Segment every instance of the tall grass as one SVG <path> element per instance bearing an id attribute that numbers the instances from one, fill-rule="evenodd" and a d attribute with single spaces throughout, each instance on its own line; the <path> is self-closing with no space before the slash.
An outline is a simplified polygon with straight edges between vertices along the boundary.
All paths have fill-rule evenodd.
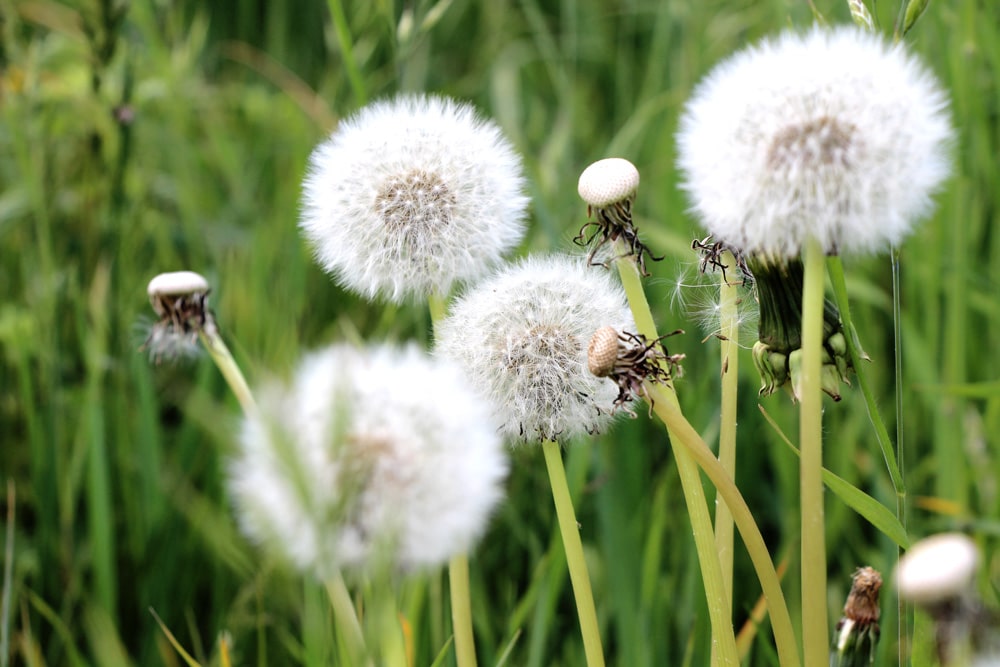
<path id="1" fill-rule="evenodd" d="M 685 413 L 709 444 L 718 440 L 719 353 L 714 341 L 702 342 L 695 316 L 669 304 L 678 275 L 697 260 L 687 248 L 699 230 L 676 187 L 673 135 L 680 106 L 699 77 L 721 58 L 754 38 L 813 20 L 807 3 L 543 0 L 432 3 L 344 2 L 344 34 L 337 32 L 325 2 L 291 8 L 271 3 L 0 1 L 0 474 L 17 488 L 9 648 L 13 664 L 179 664 L 149 608 L 203 664 L 216 660 L 219 633 L 232 634 L 235 665 L 328 664 L 336 650 L 326 592 L 260 556 L 236 531 L 222 477 L 238 408 L 207 359 L 153 366 L 139 352 L 147 280 L 160 271 L 188 268 L 207 274 L 220 327 L 251 380 L 287 369 L 301 351 L 335 339 L 429 339 L 430 319 L 421 308 L 372 306 L 338 289 L 312 262 L 295 228 L 303 163 L 315 143 L 364 100 L 403 90 L 428 90 L 468 99 L 497 119 L 525 157 L 532 183 L 533 225 L 521 252 L 566 248 L 586 214 L 574 188 L 578 174 L 591 160 L 613 154 L 630 158 L 642 172 L 636 219 L 647 246 L 666 256 L 645 285 L 661 329 L 686 328 L 670 349 L 688 354 L 678 392 Z M 935 216 L 900 248 L 901 384 L 895 377 L 890 261 L 882 256 L 848 262 L 848 288 L 874 391 L 905 454 L 911 535 L 952 527 L 975 530 L 990 563 L 1000 527 L 1000 383 L 1000 300 L 1000 236 L 994 228 L 998 210 L 1000 16 L 991 1 L 934 2 L 908 39 L 950 90 L 957 129 L 956 168 Z M 609 663 L 630 666 L 707 664 L 711 631 L 677 470 L 661 427 L 642 417 L 567 449 L 566 461 Z M 508 499 L 471 561 L 473 612 L 480 663 L 537 666 L 583 664 L 567 571 L 538 451 L 515 450 Z M 741 352 L 737 481 L 777 559 L 798 552 L 798 462 L 759 415 L 748 350 Z M 893 508 L 896 499 L 858 390 L 824 412 L 825 466 Z M 896 546 L 832 496 L 826 499 L 829 591 L 816 591 L 836 619 L 856 567 L 868 564 L 888 574 L 896 559 Z M 434 573 L 402 584 L 399 592 L 418 664 L 430 664 L 449 638 L 446 580 Z M 744 622 L 760 594 L 746 553 L 737 545 L 733 596 L 736 624 Z M 795 433 L 796 411 L 778 395 L 760 401 L 787 433 Z M 750 650 L 749 665 L 776 664 L 766 627 Z M 798 618 L 797 565 L 791 556 L 786 589 L 793 618 Z M 830 23 L 850 21 L 845 2 L 817 2 Z M 879 665 L 894 661 L 898 648 L 894 632 L 884 632 Z M 888 27 L 899 8 L 879 2 L 876 15 Z M 895 604 L 885 603 L 883 626 L 896 627 Z M 352 83 L 343 34 L 362 80 Z"/>

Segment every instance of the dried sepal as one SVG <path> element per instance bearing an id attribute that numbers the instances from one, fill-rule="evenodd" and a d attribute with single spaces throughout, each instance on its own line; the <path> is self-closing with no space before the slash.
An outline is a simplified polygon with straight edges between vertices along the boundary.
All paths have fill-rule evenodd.
<path id="1" fill-rule="evenodd" d="M 588 349 L 588 367 L 593 375 L 610 378 L 618 386 L 619 392 L 614 402 L 614 411 L 621 409 L 635 419 L 636 413 L 626 405 L 637 397 L 646 398 L 652 411 L 653 401 L 645 386 L 644 382 L 668 383 L 672 378 L 681 374 L 682 370 L 680 364 L 686 355 L 680 354 L 670 355 L 663 344 L 663 339 L 684 332 L 676 330 L 650 342 L 644 335 L 620 331 L 607 326 L 597 330 L 592 337 Z"/>

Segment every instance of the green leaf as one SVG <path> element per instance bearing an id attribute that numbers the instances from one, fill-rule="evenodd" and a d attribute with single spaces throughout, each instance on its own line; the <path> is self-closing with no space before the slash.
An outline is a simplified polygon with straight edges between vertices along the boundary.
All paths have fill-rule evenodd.
<path id="1" fill-rule="evenodd" d="M 883 504 L 835 474 L 824 468 L 822 472 L 824 484 L 842 501 L 902 548 L 907 549 L 911 543 L 905 529 L 895 515 Z M 799 451 L 782 431 L 778 425 L 762 406 L 758 406 L 765 418 L 782 440 L 795 454 L 799 456 Z"/>

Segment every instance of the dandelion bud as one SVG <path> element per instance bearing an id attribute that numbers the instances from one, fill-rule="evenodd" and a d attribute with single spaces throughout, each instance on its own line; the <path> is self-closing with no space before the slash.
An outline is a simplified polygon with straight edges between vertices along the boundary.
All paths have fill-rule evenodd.
<path id="1" fill-rule="evenodd" d="M 465 369 L 474 386 L 492 399 L 497 420 L 508 437 L 527 442 L 540 442 L 596 432 L 610 421 L 615 401 L 614 387 L 588 371 L 588 346 L 595 331 L 610 324 L 616 330 L 632 328 L 632 320 L 622 288 L 614 283 L 607 274 L 588 270 L 582 261 L 567 257 L 530 258 L 507 268 L 478 284 L 455 302 L 448 317 L 439 325 L 436 351 Z"/>
<path id="2" fill-rule="evenodd" d="M 880 615 L 879 602 L 879 595 L 882 584 L 881 574 L 870 566 L 859 569 L 854 575 L 851 589 L 844 607 L 843 616 L 838 623 L 835 639 L 834 654 L 831 658 L 831 667 L 868 667 L 874 664 L 875 652 L 880 634 L 878 620 Z"/>
<path id="3" fill-rule="evenodd" d="M 752 271 L 760 305 L 759 338 L 753 349 L 753 359 L 762 380 L 760 395 L 766 396 L 787 385 L 794 399 L 798 399 L 801 374 L 801 321 L 803 265 L 797 258 L 769 263 L 758 257 L 751 257 L 747 264 Z M 849 384 L 848 371 L 851 365 L 838 311 L 835 305 L 827 299 L 824 308 L 823 341 L 821 381 L 822 389 L 836 401 L 841 399 L 840 382 Z"/>
<path id="4" fill-rule="evenodd" d="M 301 568 L 325 578 L 339 568 L 374 572 L 434 567 L 469 549 L 484 532 L 489 515 L 501 497 L 507 465 L 501 440 L 490 418 L 489 407 L 468 384 L 459 368 L 440 360 L 432 360 L 414 347 L 359 350 L 340 344 L 305 357 L 291 383 L 272 382 L 258 392 L 259 408 L 245 418 L 237 452 L 229 466 L 229 488 L 244 533 Z"/>
<path id="5" fill-rule="evenodd" d="M 523 237 L 527 203 L 521 160 L 493 122 L 479 118 L 472 107 L 439 97 L 402 96 L 393 100 L 374 103 L 341 123 L 337 130 L 312 153 L 303 187 L 303 207 L 299 227 L 313 247 L 319 264 L 347 287 L 370 298 L 378 296 L 394 301 L 447 293 L 456 281 L 475 279 L 487 274 Z"/>
<path id="6" fill-rule="evenodd" d="M 215 323 L 207 306 L 207 299 L 210 289 L 207 280 L 199 274 L 191 271 L 176 271 L 157 275 L 148 283 L 147 292 L 152 308 L 159 318 L 153 325 L 142 349 L 148 350 L 154 361 L 194 355 L 198 349 L 198 334 L 204 330 L 214 334 Z"/>

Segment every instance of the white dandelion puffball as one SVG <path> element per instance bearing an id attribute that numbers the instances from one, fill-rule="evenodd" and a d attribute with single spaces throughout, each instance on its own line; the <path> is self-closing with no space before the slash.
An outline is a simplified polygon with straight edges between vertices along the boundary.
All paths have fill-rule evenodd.
<path id="1" fill-rule="evenodd" d="M 474 279 L 487 273 L 524 237 L 527 202 L 521 160 L 494 122 L 480 118 L 472 107 L 439 97 L 401 96 L 392 100 L 373 103 L 345 121 L 312 153 L 303 187 L 303 207 L 299 225 L 323 268 L 349 288 L 369 298 L 380 296 L 397 303 L 409 297 L 446 294 L 456 281 Z"/>
<path id="2" fill-rule="evenodd" d="M 832 30 L 817 27 L 804 34 L 789 32 L 738 53 L 716 66 L 696 89 L 684 110 L 678 134 L 679 165 L 693 210 L 715 238 L 746 251 L 781 257 L 797 256 L 806 239 L 815 238 L 827 253 L 873 252 L 901 241 L 916 221 L 932 212 L 932 196 L 950 172 L 949 150 L 953 135 L 946 96 L 933 75 L 900 45 L 891 46 L 878 37 L 850 26 Z"/>
<path id="3" fill-rule="evenodd" d="M 970 589 L 979 561 L 979 552 L 972 538 L 960 533 L 940 533 L 915 542 L 899 561 L 895 575 L 897 588 L 904 599 L 917 604 L 931 604 L 959 597 Z"/>
<path id="4" fill-rule="evenodd" d="M 410 347 L 401 349 L 385 346 L 362 350 L 345 345 L 335 345 L 305 358 L 291 384 L 273 383 L 259 391 L 260 414 L 244 419 L 237 453 L 228 469 L 229 488 L 242 529 L 249 537 L 284 556 L 299 568 L 326 578 L 340 567 L 373 572 L 386 567 L 405 571 L 435 566 L 469 550 L 484 532 L 491 512 L 501 498 L 507 467 L 506 453 L 486 401 L 476 394 L 458 368 Z"/>
<path id="5" fill-rule="evenodd" d="M 588 268 L 581 258 L 555 256 L 529 259 L 510 266 L 475 286 L 455 302 L 448 317 L 438 326 L 436 352 L 455 361 L 466 371 L 475 386 L 490 397 L 504 433 L 514 439 L 536 442 L 568 438 L 585 433 L 593 433 L 610 421 L 617 390 L 615 384 L 588 372 L 587 348 L 594 332 L 605 326 L 634 330 L 624 293 L 605 271 Z"/>

